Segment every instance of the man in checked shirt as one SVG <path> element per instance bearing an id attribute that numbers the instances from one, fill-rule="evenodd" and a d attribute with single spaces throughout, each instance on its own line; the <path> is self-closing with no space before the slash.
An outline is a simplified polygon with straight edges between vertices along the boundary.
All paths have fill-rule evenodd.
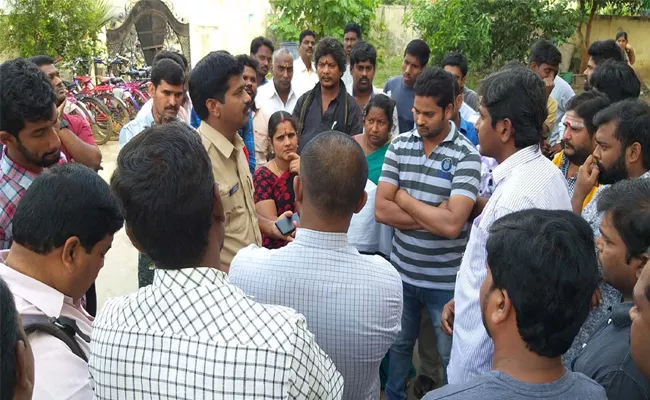
<path id="1" fill-rule="evenodd" d="M 316 343 L 302 315 L 289 308 L 258 303 L 230 283 L 220 256 L 225 234 L 224 225 L 226 219 L 218 185 L 215 181 L 209 157 L 200 137 L 185 123 L 174 122 L 149 128 L 129 142 L 120 152 L 111 185 L 125 216 L 127 233 L 137 249 L 151 258 L 156 266 L 153 283 L 132 294 L 108 300 L 94 322 L 91 347 L 90 372 L 95 384 L 96 399 L 131 399 L 154 398 L 195 399 L 341 399 L 344 381 L 332 361 Z"/>
<path id="2" fill-rule="evenodd" d="M 0 158 L 0 250 L 9 249 L 12 242 L 12 220 L 19 202 L 25 192 L 41 171 L 60 162 L 65 162 L 65 158 L 60 151 L 61 143 L 58 133 L 60 122 L 55 104 L 56 96 L 48 77 L 32 62 L 20 58 L 0 64 L 0 141 L 3 146 Z"/>

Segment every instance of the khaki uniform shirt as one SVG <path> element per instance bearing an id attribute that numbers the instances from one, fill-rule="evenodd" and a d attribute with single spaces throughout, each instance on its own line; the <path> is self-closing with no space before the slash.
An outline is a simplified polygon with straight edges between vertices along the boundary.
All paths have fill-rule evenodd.
<path id="1" fill-rule="evenodd" d="M 203 121 L 198 129 L 199 134 L 211 160 L 214 177 L 219 185 L 219 192 L 225 216 L 225 233 L 224 244 L 221 254 L 221 263 L 229 266 L 234 256 L 240 249 L 252 244 L 262 245 L 262 241 L 257 218 L 253 196 L 253 185 L 247 161 L 243 151 L 244 143 L 239 135 L 235 135 L 233 144 L 220 133 Z"/>

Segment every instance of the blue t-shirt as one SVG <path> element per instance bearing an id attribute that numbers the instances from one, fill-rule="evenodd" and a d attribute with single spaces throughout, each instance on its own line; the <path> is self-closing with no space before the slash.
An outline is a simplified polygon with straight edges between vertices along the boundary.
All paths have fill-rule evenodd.
<path id="1" fill-rule="evenodd" d="M 458 128 L 460 132 L 470 140 L 475 147 L 479 145 L 478 135 L 476 130 L 472 124 L 460 117 L 460 125 Z"/>
<path id="2" fill-rule="evenodd" d="M 402 133 L 411 131 L 414 127 L 414 119 L 412 110 L 415 96 L 414 89 L 405 87 L 402 76 L 396 76 L 388 79 L 384 87 L 384 92 L 394 100 L 395 100 L 398 114 L 399 126 L 399 132 Z"/>
<path id="3" fill-rule="evenodd" d="M 457 385 L 448 385 L 427 394 L 422 400 L 435 400 L 439 399 L 452 400 L 499 400 L 503 399 L 516 400 L 540 399 L 555 400 L 607 400 L 604 388 L 597 383 L 580 373 L 568 371 L 559 379 L 553 382 L 545 383 L 530 383 L 518 381 L 502 372 L 496 371 L 491 371 L 488 373 L 480 376 L 465 384 Z"/>

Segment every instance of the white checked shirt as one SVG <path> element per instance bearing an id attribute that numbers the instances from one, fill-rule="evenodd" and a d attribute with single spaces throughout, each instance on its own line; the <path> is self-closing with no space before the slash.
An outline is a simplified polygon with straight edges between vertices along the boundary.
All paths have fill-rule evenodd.
<path id="1" fill-rule="evenodd" d="M 517 151 L 493 170 L 494 191 L 481 215 L 474 220 L 466 250 L 464 254 L 455 287 L 455 313 L 451 357 L 447 372 L 449 384 L 463 384 L 475 377 L 491 370 L 493 351 L 493 343 L 486 331 L 482 322 L 479 293 L 480 287 L 487 274 L 486 260 L 487 256 L 485 247 L 491 225 L 502 216 L 521 210 L 535 208 L 551 210 L 559 209 L 572 210 L 566 182 L 559 168 L 541 154 L 539 146 L 535 145 Z"/>
<path id="2" fill-rule="evenodd" d="M 345 379 L 344 400 L 380 399 L 379 368 L 381 361 L 400 331 L 403 302 L 402 295 L 402 283 L 399 275 L 389 262 L 379 256 L 360 255 L 357 250 L 349 246 L 346 233 L 328 233 L 299 228 L 294 241 L 281 249 L 269 250 L 252 245 L 239 251 L 230 266 L 230 275 L 233 283 L 263 303 L 278 304 L 294 308 L 305 316 L 318 344 L 328 353 Z"/>
<path id="3" fill-rule="evenodd" d="M 289 308 L 256 303 L 230 283 L 224 273 L 212 268 L 189 268 L 180 270 L 156 270 L 153 284 L 126 296 L 110 299 L 94 322 L 91 346 L 90 372 L 95 384 L 95 394 L 98 399 L 280 399 L 340 399 L 344 382 L 332 362 L 314 341 L 313 335 L 307 330 L 304 317 Z"/>

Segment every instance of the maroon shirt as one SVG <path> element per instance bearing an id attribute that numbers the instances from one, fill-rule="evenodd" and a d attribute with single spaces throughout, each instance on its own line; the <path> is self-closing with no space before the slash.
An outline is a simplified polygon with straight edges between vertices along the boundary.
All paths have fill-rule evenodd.
<path id="1" fill-rule="evenodd" d="M 92 145 L 96 145 L 93 133 L 89 124 L 83 117 L 76 115 L 67 114 L 63 114 L 63 119 L 67 121 L 70 130 L 84 142 Z M 68 161 L 73 161 L 71 156 L 65 147 L 62 142 L 61 147 L 61 151 L 66 157 Z"/>

